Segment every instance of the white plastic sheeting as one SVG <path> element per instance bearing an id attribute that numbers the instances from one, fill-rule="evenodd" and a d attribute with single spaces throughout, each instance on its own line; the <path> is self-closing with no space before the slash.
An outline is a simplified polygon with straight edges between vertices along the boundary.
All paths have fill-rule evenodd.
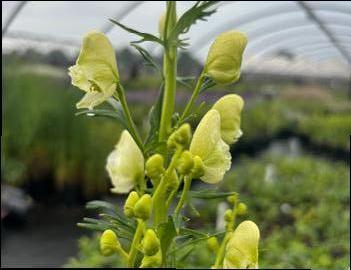
<path id="1" fill-rule="evenodd" d="M 218 3 L 218 12 L 209 18 L 207 22 L 200 22 L 195 25 L 186 36 L 190 38 L 190 44 L 189 49 L 200 61 L 204 61 L 211 42 L 219 33 L 233 29 L 237 29 L 247 33 L 249 40 L 244 59 L 243 68 L 246 71 L 285 74 L 346 78 L 350 77 L 351 41 L 351 2 L 341 1 L 306 1 L 302 2 L 292 1 L 230 1 Z M 55 47 L 63 48 L 69 53 L 76 52 L 84 34 L 90 30 L 95 29 L 106 31 L 113 44 L 118 48 L 127 46 L 129 42 L 135 40 L 135 36 L 115 27 L 111 27 L 108 18 L 114 18 L 127 25 L 146 32 L 157 33 L 158 20 L 165 9 L 165 1 L 120 1 L 116 2 L 94 1 L 89 2 L 69 1 L 50 1 L 44 2 L 28 1 L 11 24 L 3 38 L 3 49 L 8 50 L 14 48 L 25 48 L 29 46 L 41 46 L 43 50 L 49 50 Z M 2 1 L 2 25 L 4 26 L 20 1 Z M 304 9 L 303 5 L 308 7 L 332 36 L 332 40 Z M 180 14 L 194 3 L 194 1 L 178 1 L 178 13 Z M 145 44 L 146 47 L 156 53 L 160 53 L 160 49 L 152 44 Z M 337 42 L 337 46 L 333 44 L 333 40 Z"/>

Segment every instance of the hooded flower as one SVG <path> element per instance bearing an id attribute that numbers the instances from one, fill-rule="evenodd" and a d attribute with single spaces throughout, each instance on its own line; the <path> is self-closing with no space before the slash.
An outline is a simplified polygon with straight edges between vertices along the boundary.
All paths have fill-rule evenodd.
<path id="1" fill-rule="evenodd" d="M 108 39 L 103 33 L 92 31 L 87 34 L 84 38 L 82 47 L 78 58 L 75 65 L 69 68 L 69 74 L 72 79 L 72 84 L 77 87 L 86 92 L 85 96 L 76 104 L 78 109 L 83 108 L 92 109 L 106 100 L 111 97 L 116 89 L 116 85 L 119 80 L 119 77 L 114 49 Z"/>
<path id="2" fill-rule="evenodd" d="M 226 269 L 258 269 L 258 247 L 260 234 L 257 226 L 254 222 L 246 220 L 238 225 L 228 242 L 226 248 L 225 259 L 224 257 L 223 268 Z"/>
<path id="3" fill-rule="evenodd" d="M 225 172 L 229 170 L 231 162 L 231 156 L 229 150 L 229 146 L 221 139 L 220 120 L 220 113 L 216 110 L 210 110 L 205 115 L 200 122 L 193 136 L 190 146 L 190 151 L 194 156 L 198 156 L 202 159 L 204 167 L 204 175 L 200 179 L 208 183 L 214 184 L 222 180 Z"/>
<path id="4" fill-rule="evenodd" d="M 229 31 L 219 35 L 211 46 L 208 54 L 205 66 L 205 73 L 209 75 L 216 83 L 221 84 L 228 84 L 236 82 L 239 78 L 243 52 L 247 44 L 247 39 L 246 35 L 238 31 Z"/>
<path id="5" fill-rule="evenodd" d="M 112 192 L 117 193 L 128 193 L 134 186 L 137 183 L 144 180 L 144 158 L 142 153 L 137 145 L 128 131 L 124 130 L 121 136 L 119 141 L 115 147 L 115 150 L 111 152 L 107 159 L 106 169 L 111 179 L 114 188 L 111 189 Z"/>
<path id="6" fill-rule="evenodd" d="M 243 99 L 239 96 L 235 94 L 230 94 L 221 98 L 214 104 L 212 108 L 218 111 L 220 115 L 221 119 L 221 132 L 222 138 L 228 145 L 232 144 L 238 140 L 242 134 L 240 127 L 241 117 L 241 112 L 243 108 L 244 104 Z"/>

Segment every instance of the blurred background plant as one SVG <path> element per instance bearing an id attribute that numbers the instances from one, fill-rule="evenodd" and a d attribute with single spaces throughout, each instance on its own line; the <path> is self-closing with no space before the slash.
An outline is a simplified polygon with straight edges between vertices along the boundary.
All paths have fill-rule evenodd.
<path id="1" fill-rule="evenodd" d="M 245 99 L 245 106 L 242 116 L 242 129 L 244 134 L 232 149 L 233 167 L 220 189 L 224 191 L 235 190 L 241 194 L 241 200 L 247 204 L 250 217 L 259 225 L 262 232 L 260 247 L 260 267 L 276 268 L 346 269 L 350 264 L 350 194 L 350 158 L 351 102 L 348 81 L 336 78 L 332 74 L 327 78 L 318 78 L 311 76 L 275 75 L 267 69 L 267 73 L 243 72 L 240 81 L 233 86 L 222 88 L 218 87 L 203 94 L 200 99 L 209 107 L 221 96 L 228 93 L 237 93 Z M 2 136 L 1 140 L 2 222 L 2 266 L 36 266 L 107 267 L 118 266 L 118 258 L 105 258 L 99 253 L 98 244 L 99 234 L 92 235 L 73 226 L 85 215 L 84 202 L 92 199 L 107 198 L 119 207 L 120 199 L 109 194 L 110 183 L 105 168 L 106 158 L 113 148 L 119 137 L 121 129 L 112 119 L 101 118 L 93 120 L 87 117 L 75 116 L 75 103 L 81 98 L 81 92 L 71 87 L 66 68 L 72 65 L 76 55 L 68 55 L 64 49 L 44 50 L 29 45 L 29 49 L 2 51 L 3 78 L 2 83 Z M 150 67 L 144 67 L 143 59 L 134 51 L 121 48 L 117 51 L 119 68 L 134 118 L 143 132 L 147 131 L 147 109 L 157 96 L 159 77 Z M 200 225 L 210 232 L 216 231 L 217 200 L 204 202 L 195 201 L 194 206 L 202 214 L 197 223 L 190 221 L 189 226 L 195 229 Z M 209 265 L 210 252 L 204 242 L 198 242 L 192 251 L 183 250 L 181 255 L 187 266 L 202 267 Z M 201 70 L 202 65 L 191 51 L 180 55 L 178 67 L 181 75 L 197 75 Z M 8 185 L 18 187 L 34 200 L 24 197 L 5 208 L 3 192 Z M 20 230 L 9 218 L 11 209 L 30 202 L 33 206 L 24 216 L 24 225 Z M 185 85 L 178 84 L 177 106 L 182 107 L 191 93 Z M 66 247 L 82 236 L 78 244 L 66 252 Z M 209 189 L 207 185 L 195 183 L 197 189 Z M 191 209 L 187 209 L 190 217 L 196 213 Z M 198 117 L 192 121 L 197 122 L 202 116 L 200 111 Z M 161 59 L 156 57 L 157 62 L 162 63 Z"/>

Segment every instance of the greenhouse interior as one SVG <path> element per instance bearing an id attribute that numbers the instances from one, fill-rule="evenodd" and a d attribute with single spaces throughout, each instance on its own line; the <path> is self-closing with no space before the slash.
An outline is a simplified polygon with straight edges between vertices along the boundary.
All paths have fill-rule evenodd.
<path id="1" fill-rule="evenodd" d="M 351 2 L 340 1 L 2 1 L 2 125 L 1 148 L 1 267 L 90 268 L 296 269 L 350 269 L 350 146 L 351 124 Z"/>

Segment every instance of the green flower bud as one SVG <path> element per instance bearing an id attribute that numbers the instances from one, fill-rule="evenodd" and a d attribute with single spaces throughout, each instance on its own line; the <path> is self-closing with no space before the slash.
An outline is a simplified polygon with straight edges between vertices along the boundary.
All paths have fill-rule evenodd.
<path id="1" fill-rule="evenodd" d="M 102 235 L 100 239 L 100 249 L 103 256 L 110 256 L 114 254 L 120 247 L 120 244 L 116 235 L 112 230 L 105 230 Z"/>
<path id="2" fill-rule="evenodd" d="M 241 112 L 243 108 L 244 104 L 243 100 L 240 96 L 233 94 L 229 94 L 221 98 L 214 104 L 212 108 L 218 111 L 220 115 L 221 123 L 221 135 L 223 140 L 228 144 L 232 144 L 238 140 L 242 136 L 242 132 L 240 128 L 241 118 Z"/>
<path id="3" fill-rule="evenodd" d="M 205 66 L 204 72 L 212 78 L 216 83 L 221 84 L 228 84 L 236 82 L 239 78 L 243 52 L 247 44 L 247 38 L 245 34 L 238 31 L 229 31 L 219 35 L 211 46 L 208 54 Z"/>
<path id="4" fill-rule="evenodd" d="M 159 20 L 158 29 L 160 37 L 161 38 L 163 38 L 165 25 L 166 15 L 166 11 L 160 18 Z"/>
<path id="5" fill-rule="evenodd" d="M 247 212 L 247 208 L 246 204 L 245 204 L 241 202 L 237 205 L 236 213 L 239 215 L 245 215 Z"/>
<path id="6" fill-rule="evenodd" d="M 236 201 L 238 197 L 237 194 L 232 194 L 234 195 L 231 195 L 227 197 L 227 201 L 232 204 L 234 204 Z"/>
<path id="7" fill-rule="evenodd" d="M 135 217 L 140 218 L 144 220 L 148 220 L 151 215 L 152 207 L 152 199 L 150 195 L 148 194 L 144 194 L 137 202 L 134 207 L 134 213 Z"/>
<path id="8" fill-rule="evenodd" d="M 138 200 L 139 200 L 139 196 L 137 192 L 133 191 L 129 194 L 124 206 L 124 214 L 128 217 L 133 217 L 134 215 L 134 207 Z"/>
<path id="9" fill-rule="evenodd" d="M 189 175 L 194 166 L 194 161 L 192 157 L 192 155 L 190 151 L 186 150 L 181 154 L 181 156 L 178 161 L 177 168 L 178 172 L 183 175 Z"/>
<path id="10" fill-rule="evenodd" d="M 143 239 L 143 243 L 142 245 L 143 249 L 143 253 L 148 256 L 152 256 L 156 254 L 159 251 L 160 247 L 160 241 L 156 234 L 154 230 L 150 229 L 148 229 L 145 234 Z"/>
<path id="11" fill-rule="evenodd" d="M 226 171 L 230 170 L 231 160 L 231 155 L 229 150 L 229 146 L 225 143 L 221 137 L 220 123 L 220 115 L 218 111 L 211 109 L 203 116 L 194 133 L 190 146 L 190 152 L 195 156 L 199 156 L 203 163 L 204 175 L 199 178 L 206 183 L 215 184 L 222 180 Z"/>
<path id="12" fill-rule="evenodd" d="M 141 263 L 140 268 L 157 268 L 161 266 L 162 260 L 162 254 L 160 249 L 155 255 L 151 256 L 144 256 Z"/>
<path id="13" fill-rule="evenodd" d="M 223 263 L 223 269 L 258 269 L 258 247 L 260 235 L 259 230 L 257 226 L 254 222 L 248 220 L 239 224 L 230 238 L 226 246 L 226 250 L 225 257 Z"/>
<path id="14" fill-rule="evenodd" d="M 173 170 L 171 174 L 167 180 L 166 186 L 166 190 L 169 191 L 171 191 L 177 188 L 178 188 L 179 183 L 179 179 L 177 174 L 176 171 L 177 170 Z"/>
<path id="15" fill-rule="evenodd" d="M 199 156 L 194 156 L 193 161 L 194 161 L 194 165 L 191 174 L 192 172 L 192 177 L 196 179 L 197 178 L 201 178 L 205 173 L 205 166 L 202 160 Z"/>
<path id="16" fill-rule="evenodd" d="M 189 144 L 191 139 L 191 128 L 189 124 L 187 123 L 186 123 L 181 126 L 169 136 L 167 143 L 167 147 L 170 149 L 174 149 L 178 146 L 184 148 L 188 147 Z"/>
<path id="17" fill-rule="evenodd" d="M 214 236 L 213 236 L 207 239 L 207 246 L 211 252 L 216 253 L 219 247 L 218 239 Z"/>
<path id="18" fill-rule="evenodd" d="M 113 47 L 107 37 L 102 33 L 95 31 L 90 31 L 84 38 L 82 47 L 78 58 L 75 65 L 69 68 L 69 74 L 72 79 L 72 84 L 77 87 L 86 92 L 85 96 L 76 104 L 77 108 L 87 108 L 92 109 L 112 96 L 116 89 L 116 86 L 119 81 L 119 77 L 116 59 Z"/>
<path id="19" fill-rule="evenodd" d="M 148 159 L 145 165 L 146 173 L 147 176 L 152 179 L 159 179 L 164 171 L 165 170 L 164 165 L 164 159 L 162 155 L 158 154 L 154 154 Z"/>
<path id="20" fill-rule="evenodd" d="M 233 218 L 232 216 L 232 212 L 233 213 L 231 209 L 227 209 L 225 212 L 224 216 L 224 220 L 227 222 L 231 222 Z"/>

